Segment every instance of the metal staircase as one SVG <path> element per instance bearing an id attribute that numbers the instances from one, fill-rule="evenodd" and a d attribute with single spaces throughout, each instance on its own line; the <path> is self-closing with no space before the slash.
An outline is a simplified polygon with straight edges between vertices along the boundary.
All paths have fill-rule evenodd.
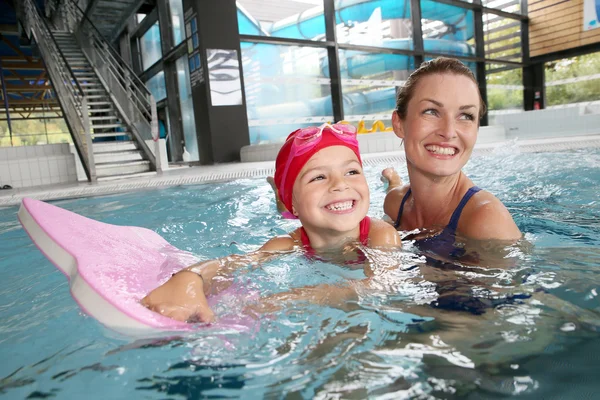
<path id="1" fill-rule="evenodd" d="M 115 179 L 156 173 L 161 170 L 156 105 L 152 95 L 76 4 L 71 0 L 63 0 L 54 14 L 52 22 L 47 21 L 33 0 L 24 0 L 18 10 L 28 35 L 33 38 L 43 59 L 81 161 L 89 181 Z"/>
<path id="2" fill-rule="evenodd" d="M 79 46 L 74 35 L 69 32 L 59 31 L 53 31 L 53 35 L 59 48 L 62 52 L 67 63 L 75 75 L 75 79 L 82 89 L 84 94 L 88 100 L 87 104 L 89 113 L 90 131 L 92 138 L 123 138 L 127 136 L 127 140 L 121 140 L 109 142 L 93 142 L 93 148 L 97 178 L 101 180 L 138 176 L 151 172 L 151 166 L 149 161 L 144 159 L 143 154 L 136 146 L 127 125 L 123 122 L 110 97 L 87 58 Z"/>

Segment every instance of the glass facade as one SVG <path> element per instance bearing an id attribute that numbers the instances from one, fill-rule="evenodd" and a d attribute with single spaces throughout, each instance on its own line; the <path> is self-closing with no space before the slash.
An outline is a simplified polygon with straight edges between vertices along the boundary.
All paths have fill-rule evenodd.
<path id="1" fill-rule="evenodd" d="M 600 52 L 569 58 L 563 59 L 545 64 L 545 74 L 546 106 L 556 106 L 566 104 L 595 102 L 592 104 L 588 104 L 589 111 L 596 110 L 600 110 Z"/>
<path id="2" fill-rule="evenodd" d="M 242 42 L 241 46 L 246 102 L 250 132 L 250 140 L 252 144 L 283 141 L 291 131 L 303 126 L 309 126 L 332 120 L 333 116 L 327 52 L 325 48 L 306 47 Z"/>
<path id="3" fill-rule="evenodd" d="M 432 0 L 419 0 L 420 10 L 411 10 L 411 0 L 336 0 L 331 14 L 325 15 L 324 0 L 280 1 L 268 7 L 256 0 L 238 0 L 236 4 L 240 38 L 244 96 L 251 144 L 282 142 L 292 130 L 341 118 L 359 126 L 364 133 L 391 128 L 391 113 L 395 106 L 396 93 L 411 72 L 418 66 L 417 61 L 444 55 L 460 58 L 478 77 L 480 86 L 487 85 L 487 101 L 490 113 L 522 110 L 524 106 L 523 65 L 521 34 L 523 23 L 521 19 L 521 0 L 444 1 Z M 181 109 L 181 116 L 169 115 L 170 120 L 182 118 L 186 149 L 197 162 L 199 156 L 191 92 L 189 59 L 185 56 L 167 63 L 176 63 Z M 160 59 L 160 31 L 157 21 L 140 39 L 140 52 L 144 71 Z M 172 28 L 169 32 L 179 50 L 186 45 L 182 0 L 168 0 Z M 148 84 L 158 100 L 164 97 L 164 77 L 160 73 L 149 79 Z M 325 40 L 326 18 L 331 18 L 337 44 Z M 336 82 L 331 82 L 329 62 L 337 63 Z M 483 26 L 483 36 L 477 37 L 476 26 Z M 415 27 L 413 21 L 419 17 L 421 27 Z M 415 41 L 415 32 L 422 36 L 422 40 Z M 340 105 L 332 101 L 336 98 L 341 98 Z M 477 54 L 477 43 L 483 53 Z M 192 74 L 192 80 L 200 78 Z"/>
<path id="4" fill-rule="evenodd" d="M 339 43 L 346 43 L 359 45 L 391 48 L 402 50 L 413 50 L 411 13 L 409 1 L 374 0 L 365 2 L 336 2 L 336 36 Z"/>
<path id="5" fill-rule="evenodd" d="M 521 25 L 519 20 L 502 17 L 491 13 L 483 13 L 485 48 L 485 56 L 489 59 L 519 62 L 522 60 Z"/>
<path id="6" fill-rule="evenodd" d="M 194 112 L 192 94 L 190 80 L 189 64 L 187 54 L 176 60 L 177 79 L 183 131 L 183 133 L 186 149 L 190 154 L 190 161 L 199 161 L 199 154 Z"/>
<path id="7" fill-rule="evenodd" d="M 183 6 L 182 0 L 169 0 L 172 23 L 174 45 L 177 45 L 183 41 L 186 36 L 185 31 L 184 17 Z"/>
<path id="8" fill-rule="evenodd" d="M 521 13 L 521 7 L 520 0 L 482 0 L 482 4 L 483 6 L 499 10 L 504 12 L 515 13 Z"/>
<path id="9" fill-rule="evenodd" d="M 441 3 L 431 0 L 421 0 L 422 28 L 424 51 L 432 53 L 459 56 L 475 56 L 475 38 L 473 12 L 465 8 Z"/>
<path id="10" fill-rule="evenodd" d="M 151 28 L 146 31 L 140 39 L 140 50 L 142 61 L 142 65 L 144 70 L 148 69 L 152 65 L 161 59 L 162 55 L 160 33 L 159 23 L 157 21 Z"/>
<path id="11" fill-rule="evenodd" d="M 359 131 L 382 130 L 382 126 L 378 121 L 383 122 L 386 127 L 391 127 L 391 114 L 395 107 L 397 88 L 402 86 L 409 75 L 415 68 L 413 56 L 392 54 L 370 53 L 362 51 L 340 50 L 339 57 L 343 97 L 344 119 L 354 123 L 360 123 Z"/>
<path id="12" fill-rule="evenodd" d="M 323 0 L 286 1 L 282 0 L 278 2 L 279 7 L 266 7 L 259 2 L 239 0 L 237 4 L 238 8 L 237 12 L 239 33 L 245 35 L 254 35 L 294 39 L 312 40 L 323 41 L 325 37 L 325 24 L 323 4 Z"/>
<path id="13" fill-rule="evenodd" d="M 490 115 L 494 115 L 493 110 L 506 110 L 521 111 L 523 108 L 523 92 L 524 88 L 522 82 L 522 69 L 513 66 L 500 64 L 488 64 L 486 72 L 486 76 L 488 108 L 490 111 Z"/>
<path id="14" fill-rule="evenodd" d="M 148 88 L 153 96 L 156 102 L 158 102 L 166 98 L 166 89 L 165 85 L 164 72 L 160 71 L 149 79 L 145 83 Z"/>

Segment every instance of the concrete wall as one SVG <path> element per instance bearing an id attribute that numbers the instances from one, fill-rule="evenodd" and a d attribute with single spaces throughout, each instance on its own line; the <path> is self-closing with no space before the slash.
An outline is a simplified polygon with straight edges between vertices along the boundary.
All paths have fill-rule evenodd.
<path id="1" fill-rule="evenodd" d="M 11 147 L 0 147 L 0 185 L 9 185 L 15 188 L 23 188 L 43 185 L 76 182 L 77 178 L 75 164 L 75 160 L 69 150 L 69 144 L 51 144 L 46 145 Z"/>
<path id="2" fill-rule="evenodd" d="M 502 125 L 506 132 L 507 139 L 531 139 L 574 136 L 600 134 L 600 114 L 587 114 L 585 107 L 569 107 L 571 108 L 537 110 L 511 114 L 499 115 L 495 115 L 495 124 Z"/>

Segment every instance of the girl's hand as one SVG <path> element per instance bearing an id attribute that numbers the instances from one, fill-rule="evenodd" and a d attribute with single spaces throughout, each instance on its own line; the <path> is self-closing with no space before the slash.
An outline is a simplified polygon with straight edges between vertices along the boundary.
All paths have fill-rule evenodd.
<path id="1" fill-rule="evenodd" d="M 181 271 L 173 276 L 169 281 L 152 291 L 145 297 L 141 300 L 141 304 L 153 311 L 173 319 L 182 321 L 211 323 L 214 319 L 214 314 L 208 305 L 206 297 L 204 293 L 204 284 L 202 278 L 193 272 L 185 271 Z"/>

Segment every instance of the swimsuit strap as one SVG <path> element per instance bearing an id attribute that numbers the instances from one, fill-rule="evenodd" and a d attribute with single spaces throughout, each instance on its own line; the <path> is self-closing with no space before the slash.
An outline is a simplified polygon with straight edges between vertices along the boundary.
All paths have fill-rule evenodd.
<path id="1" fill-rule="evenodd" d="M 455 232 L 457 228 L 459 219 L 463 210 L 463 209 L 472 196 L 481 190 L 478 186 L 473 186 L 467 191 L 461 200 L 459 204 L 453 213 L 451 217 L 450 222 L 446 228 L 447 229 L 453 232 Z"/>
<path id="2" fill-rule="evenodd" d="M 405 194 L 403 198 L 400 206 L 398 215 L 396 220 L 394 224 L 394 228 L 399 228 L 402 215 L 404 206 L 406 201 L 408 198 L 411 192 L 411 191 L 410 187 L 407 192 Z"/>
<path id="3" fill-rule="evenodd" d="M 367 247 L 369 236 L 371 222 L 370 217 L 366 216 L 363 220 L 361 220 L 359 227 L 360 231 L 359 238 L 360 242 Z"/>

